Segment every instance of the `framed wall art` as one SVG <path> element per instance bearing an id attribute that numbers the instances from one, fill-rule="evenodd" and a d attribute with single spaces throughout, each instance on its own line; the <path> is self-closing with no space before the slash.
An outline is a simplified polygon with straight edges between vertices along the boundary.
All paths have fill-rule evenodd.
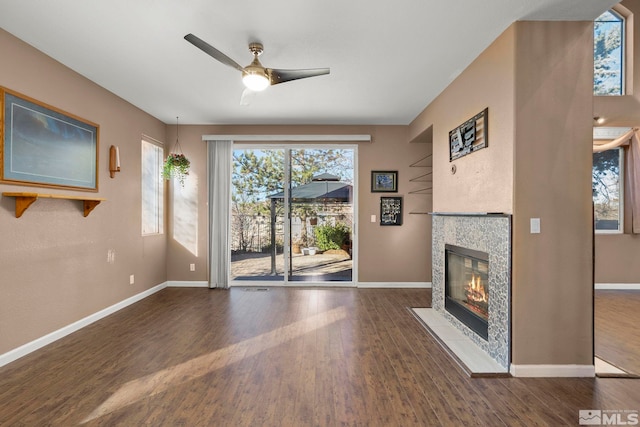
<path id="1" fill-rule="evenodd" d="M 397 192 L 398 190 L 397 182 L 398 178 L 398 171 L 371 171 L 371 192 Z"/>
<path id="2" fill-rule="evenodd" d="M 380 225 L 402 225 L 402 197 L 380 197 Z"/>
<path id="3" fill-rule="evenodd" d="M 0 141 L 0 180 L 5 183 L 87 191 L 98 191 L 98 162 L 99 126 L 83 119 L 13 91 L 0 87 L 1 120 L 0 127 L 2 134 Z"/>
<path id="4" fill-rule="evenodd" d="M 485 108 L 484 110 L 472 118 L 449 132 L 450 161 L 454 160 L 488 146 L 488 108 Z"/>

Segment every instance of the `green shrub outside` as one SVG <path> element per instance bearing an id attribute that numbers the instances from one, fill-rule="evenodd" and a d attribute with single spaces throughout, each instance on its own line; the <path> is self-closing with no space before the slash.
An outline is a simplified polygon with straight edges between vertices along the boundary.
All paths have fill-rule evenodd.
<path id="1" fill-rule="evenodd" d="M 322 225 L 314 228 L 314 233 L 316 240 L 316 246 L 322 251 L 340 249 L 344 243 L 345 243 L 349 240 L 350 230 L 345 224 L 338 224 L 334 226 L 330 225 Z"/>

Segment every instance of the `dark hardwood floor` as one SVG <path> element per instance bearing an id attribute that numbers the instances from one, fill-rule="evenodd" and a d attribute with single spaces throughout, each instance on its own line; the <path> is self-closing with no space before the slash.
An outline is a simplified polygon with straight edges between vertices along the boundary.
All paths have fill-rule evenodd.
<path id="1" fill-rule="evenodd" d="M 78 425 L 139 426 L 439 426 L 482 425 L 493 426 L 577 426 L 579 409 L 640 409 L 640 380 L 607 378 L 555 379 L 492 378 L 469 378 L 406 308 L 430 306 L 430 290 L 420 290 L 271 288 L 263 291 L 168 288 L 0 369 L 0 426 L 69 426 Z"/>
<path id="2" fill-rule="evenodd" d="M 636 290 L 622 291 L 595 290 L 595 352 L 598 357 L 632 374 L 640 375 L 640 291 Z"/>

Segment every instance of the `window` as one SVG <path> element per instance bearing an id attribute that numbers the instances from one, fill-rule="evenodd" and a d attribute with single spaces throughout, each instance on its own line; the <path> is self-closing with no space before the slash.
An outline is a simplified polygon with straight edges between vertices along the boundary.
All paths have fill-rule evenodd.
<path id="1" fill-rule="evenodd" d="M 594 22 L 594 95 L 604 96 L 613 95 L 624 95 L 624 47 L 625 19 L 614 10 L 609 10 L 600 15 Z"/>
<path id="2" fill-rule="evenodd" d="M 163 233 L 164 199 L 164 181 L 161 175 L 164 157 L 164 150 L 162 146 L 156 143 L 145 140 L 142 141 L 142 235 L 146 235 L 159 234 Z"/>
<path id="3" fill-rule="evenodd" d="M 622 180 L 623 158 L 624 148 L 616 148 L 609 150 L 593 154 L 593 160 L 592 181 L 595 223 L 595 229 L 599 232 L 623 232 L 623 184 Z"/>

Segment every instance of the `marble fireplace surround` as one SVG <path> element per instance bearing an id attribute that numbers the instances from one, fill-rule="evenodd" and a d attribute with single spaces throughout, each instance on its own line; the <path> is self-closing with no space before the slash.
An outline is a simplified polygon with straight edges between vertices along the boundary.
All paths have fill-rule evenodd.
<path id="1" fill-rule="evenodd" d="M 432 290 L 432 308 L 444 317 L 457 329 L 472 341 L 500 365 L 508 370 L 510 362 L 510 295 L 511 273 L 511 214 L 458 213 L 432 213 L 432 263 L 433 267 Z M 444 309 L 445 293 L 445 243 L 489 253 L 489 305 L 488 340 L 485 340 Z"/>

